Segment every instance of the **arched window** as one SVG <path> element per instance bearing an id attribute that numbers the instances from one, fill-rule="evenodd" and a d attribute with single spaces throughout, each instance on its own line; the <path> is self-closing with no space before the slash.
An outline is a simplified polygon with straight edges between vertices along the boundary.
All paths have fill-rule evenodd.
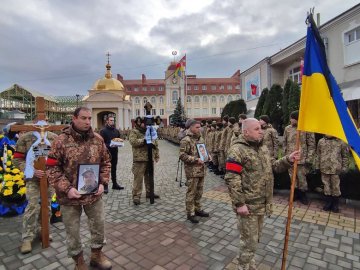
<path id="1" fill-rule="evenodd" d="M 177 104 L 178 98 L 178 91 L 174 90 L 172 93 L 172 102 L 173 104 Z"/>
<path id="2" fill-rule="evenodd" d="M 163 98 L 164 97 L 160 96 L 159 101 L 160 104 L 163 104 L 164 102 Z"/>
<path id="3" fill-rule="evenodd" d="M 187 103 L 191 103 L 191 96 L 187 96 Z"/>
<path id="4" fill-rule="evenodd" d="M 156 98 L 155 97 L 151 97 L 151 104 L 156 104 Z"/>
<path id="5" fill-rule="evenodd" d="M 224 96 L 222 94 L 220 97 L 220 102 L 224 102 Z"/>
<path id="6" fill-rule="evenodd" d="M 227 99 L 228 102 L 231 102 L 233 100 L 232 95 L 229 95 Z"/>
<path id="7" fill-rule="evenodd" d="M 199 103 L 200 101 L 200 100 L 199 96 L 195 96 L 194 101 L 195 103 Z"/>
<path id="8" fill-rule="evenodd" d="M 211 98 L 211 102 L 214 103 L 218 102 L 217 101 L 217 100 L 216 96 L 212 96 Z"/>
<path id="9" fill-rule="evenodd" d="M 207 95 L 206 97 L 204 94 L 203 99 L 203 103 L 207 103 L 208 101 Z"/>
<path id="10" fill-rule="evenodd" d="M 236 100 L 238 100 L 240 99 L 240 95 L 236 95 L 235 99 L 236 97 Z"/>
<path id="11" fill-rule="evenodd" d="M 139 97 L 135 97 L 135 104 L 140 104 L 140 98 Z"/>

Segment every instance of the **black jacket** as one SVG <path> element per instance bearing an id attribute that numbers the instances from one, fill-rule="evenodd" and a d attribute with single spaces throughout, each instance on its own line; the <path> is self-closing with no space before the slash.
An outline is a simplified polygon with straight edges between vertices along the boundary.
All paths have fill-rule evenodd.
<path id="1" fill-rule="evenodd" d="M 118 129 L 107 126 L 105 126 L 100 132 L 100 134 L 103 138 L 106 146 L 110 152 L 117 152 L 118 148 L 116 147 L 110 147 L 110 143 L 112 139 L 121 137 L 120 136 L 120 133 Z"/>

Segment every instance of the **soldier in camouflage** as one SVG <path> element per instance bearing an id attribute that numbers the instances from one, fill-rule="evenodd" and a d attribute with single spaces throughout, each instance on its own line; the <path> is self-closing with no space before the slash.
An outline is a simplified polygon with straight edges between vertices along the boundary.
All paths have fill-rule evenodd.
<path id="1" fill-rule="evenodd" d="M 105 218 L 104 203 L 102 197 L 104 190 L 104 185 L 109 183 L 111 165 L 110 156 L 103 139 L 99 134 L 93 132 L 91 125 L 91 110 L 85 107 L 80 107 L 75 110 L 72 118 L 72 125 L 62 130 L 62 133 L 54 141 L 52 145 L 52 149 L 47 160 L 47 176 L 50 182 L 56 191 L 57 198 L 61 207 L 66 233 L 66 242 L 68 251 L 68 255 L 72 257 L 76 264 L 75 269 L 88 269 L 84 260 L 80 235 L 80 218 L 83 211 L 87 214 L 91 238 L 90 244 L 91 250 L 90 265 L 102 269 L 111 269 L 112 265 L 102 251 L 105 240 Z M 94 194 L 81 195 L 77 187 L 79 176 L 78 168 L 80 164 L 91 164 L 99 166 L 99 182 L 98 191 Z"/>
<path id="2" fill-rule="evenodd" d="M 239 264 L 238 269 L 245 270 L 256 269 L 254 255 L 256 251 L 256 246 L 261 235 L 263 225 L 264 215 L 270 216 L 272 212 L 273 187 L 274 181 L 273 174 L 273 170 L 277 172 L 284 171 L 290 167 L 294 161 L 299 159 L 300 155 L 299 151 L 295 151 L 279 160 L 275 160 L 270 154 L 267 147 L 262 144 L 263 131 L 258 120 L 253 118 L 248 118 L 242 122 L 242 129 L 243 133 L 234 140 L 229 150 L 226 165 L 226 170 L 225 181 L 227 185 L 233 208 L 236 214 L 238 221 L 238 226 L 240 233 L 240 245 Z"/>
<path id="3" fill-rule="evenodd" d="M 247 120 L 247 118 L 246 114 L 239 114 L 238 118 L 238 122 L 237 125 L 234 125 L 234 133 L 232 137 L 231 142 L 242 133 L 242 123 L 246 118 Z"/>
<path id="4" fill-rule="evenodd" d="M 45 175 L 44 171 L 35 169 L 33 178 L 29 179 L 26 179 L 26 184 L 27 192 L 26 196 L 28 200 L 28 204 L 26 208 L 23 216 L 22 231 L 22 244 L 20 248 L 20 251 L 23 255 L 32 251 L 32 242 L 37 234 L 41 231 L 38 225 L 38 221 L 40 217 L 40 206 L 39 202 L 40 198 L 40 179 Z M 20 137 L 16 144 L 16 150 L 14 154 L 14 165 L 24 172 L 26 161 L 26 156 L 31 147 L 35 142 L 37 138 L 32 131 L 26 133 Z M 50 186 L 48 188 L 49 210 L 51 214 L 51 208 L 50 206 L 52 194 L 54 193 L 54 189 Z M 47 139 L 51 142 L 58 136 L 51 132 L 47 132 Z"/>
<path id="5" fill-rule="evenodd" d="M 229 130 L 226 138 L 225 147 L 225 157 L 227 157 L 227 154 L 231 144 L 231 140 L 234 133 L 235 123 L 236 125 L 236 119 L 234 117 L 230 117 L 229 120 Z"/>
<path id="6" fill-rule="evenodd" d="M 229 118 L 228 115 L 225 115 L 222 120 L 223 128 L 221 131 L 220 136 L 218 149 L 219 153 L 219 171 L 221 175 L 224 175 L 225 173 L 225 159 L 226 157 L 225 152 L 225 148 L 227 136 L 228 133 L 230 128 L 228 126 L 228 122 Z"/>
<path id="7" fill-rule="evenodd" d="M 314 162 L 316 145 L 315 144 L 315 138 L 314 133 L 302 132 L 300 134 L 300 140 L 301 158 L 298 163 L 297 170 L 294 199 L 299 199 L 302 204 L 307 205 L 308 201 L 306 194 L 308 187 L 306 177 L 307 174 L 310 170 Z M 287 155 L 295 150 L 296 144 L 296 139 L 298 116 L 298 111 L 295 111 L 290 114 L 290 120 L 291 124 L 286 127 L 284 133 L 284 140 L 283 144 L 284 154 Z M 290 180 L 292 177 L 293 171 L 292 168 L 289 170 Z"/>
<path id="8" fill-rule="evenodd" d="M 317 147 L 317 153 L 316 168 L 320 170 L 321 174 L 321 178 L 324 185 L 324 194 L 326 198 L 326 203 L 322 210 L 328 211 L 332 210 L 333 212 L 338 213 L 339 211 L 339 197 L 341 196 L 340 185 L 340 179 L 339 174 L 345 173 L 348 168 L 349 162 L 349 152 L 348 148 L 346 144 L 340 140 L 334 137 L 325 135 L 325 137 L 319 140 Z"/>
<path id="9" fill-rule="evenodd" d="M 179 157 L 184 163 L 186 178 L 187 193 L 186 194 L 186 206 L 187 218 L 190 222 L 194 223 L 198 223 L 200 221 L 195 216 L 204 217 L 209 217 L 209 213 L 205 212 L 202 208 L 201 203 L 201 199 L 203 192 L 205 172 L 205 167 L 204 163 L 200 158 L 197 149 L 196 145 L 200 143 L 205 143 L 201 136 L 200 129 L 201 127 L 199 122 L 193 119 L 188 119 L 186 125 L 188 128 L 186 135 L 180 142 L 180 150 Z"/>
<path id="10" fill-rule="evenodd" d="M 134 175 L 134 180 L 132 194 L 133 201 L 134 205 L 139 205 L 144 181 L 145 185 L 146 193 L 146 198 L 150 198 L 150 181 L 148 173 L 148 147 L 145 139 L 145 135 L 146 129 L 144 121 L 138 116 L 135 121 L 135 128 L 130 131 L 129 140 L 130 144 L 132 145 L 133 159 L 132 171 Z M 153 141 L 152 160 L 157 163 L 159 161 L 159 157 L 158 140 Z M 154 198 L 158 199 L 160 195 L 154 194 Z"/>
<path id="11" fill-rule="evenodd" d="M 278 147 L 279 143 L 278 134 L 276 130 L 274 129 L 270 123 L 270 117 L 266 115 L 261 115 L 259 119 L 260 125 L 264 132 L 263 139 L 263 144 L 265 144 L 268 148 L 271 156 L 275 158 L 276 160 L 278 157 Z"/>

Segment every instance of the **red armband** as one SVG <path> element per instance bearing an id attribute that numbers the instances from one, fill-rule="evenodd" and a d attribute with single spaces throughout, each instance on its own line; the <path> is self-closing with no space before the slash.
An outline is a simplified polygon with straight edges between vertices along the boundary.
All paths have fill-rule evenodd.
<path id="1" fill-rule="evenodd" d="M 48 158 L 46 161 L 46 166 L 54 166 L 58 165 L 58 161 L 57 160 L 52 158 Z"/>
<path id="2" fill-rule="evenodd" d="M 240 174 L 243 168 L 241 164 L 237 162 L 233 161 L 227 161 L 226 164 L 226 172 L 232 172 L 230 173 Z"/>
<path id="3" fill-rule="evenodd" d="M 25 154 L 20 152 L 16 152 L 15 150 L 14 154 L 14 158 L 21 159 L 25 159 Z"/>

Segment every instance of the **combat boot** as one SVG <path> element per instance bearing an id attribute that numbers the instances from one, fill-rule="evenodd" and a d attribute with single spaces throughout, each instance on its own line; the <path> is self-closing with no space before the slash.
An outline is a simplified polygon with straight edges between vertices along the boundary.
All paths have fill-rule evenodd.
<path id="1" fill-rule="evenodd" d="M 83 256 L 83 252 L 82 251 L 77 255 L 72 257 L 75 262 L 75 268 L 73 269 L 78 270 L 88 270 L 88 268 L 86 264 Z"/>
<path id="2" fill-rule="evenodd" d="M 325 194 L 326 199 L 325 200 L 326 202 L 323 208 L 324 211 L 330 211 L 332 208 L 333 200 L 332 196 L 326 195 Z"/>
<path id="3" fill-rule="evenodd" d="M 24 240 L 22 243 L 21 247 L 20 248 L 21 253 L 24 254 L 30 253 L 32 250 L 32 241 L 28 240 Z"/>
<path id="4" fill-rule="evenodd" d="M 198 219 L 196 219 L 195 215 L 188 214 L 187 217 L 187 218 L 191 223 L 195 224 L 199 223 Z"/>
<path id="5" fill-rule="evenodd" d="M 159 199 L 160 197 L 160 196 L 154 193 L 154 199 Z M 150 198 L 150 194 L 146 194 L 146 198 L 149 199 Z"/>
<path id="6" fill-rule="evenodd" d="M 299 197 L 300 202 L 304 205 L 308 205 L 309 204 L 306 193 L 307 192 L 299 190 L 300 199 Z"/>
<path id="7" fill-rule="evenodd" d="M 209 213 L 208 213 L 203 210 L 198 210 L 200 211 L 195 211 L 195 216 L 204 217 L 209 217 Z"/>
<path id="8" fill-rule="evenodd" d="M 332 206 L 331 208 L 332 212 L 337 213 L 339 213 L 340 212 L 339 207 L 339 197 L 333 196 L 332 197 Z"/>
<path id="9" fill-rule="evenodd" d="M 106 258 L 104 254 L 101 250 L 103 248 L 92 248 L 91 251 L 90 265 L 94 267 L 96 267 L 102 270 L 110 270 L 112 267 L 111 262 Z"/>
<path id="10" fill-rule="evenodd" d="M 136 199 L 133 199 L 134 206 L 135 205 L 140 205 L 140 199 L 134 198 Z"/>

